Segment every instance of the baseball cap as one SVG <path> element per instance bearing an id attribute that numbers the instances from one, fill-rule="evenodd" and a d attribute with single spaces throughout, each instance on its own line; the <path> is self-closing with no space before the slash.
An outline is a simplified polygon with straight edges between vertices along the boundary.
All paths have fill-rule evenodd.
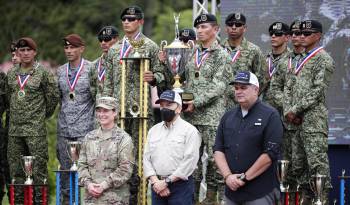
<path id="1" fill-rule="evenodd" d="M 176 92 L 172 90 L 168 90 L 164 91 L 160 96 L 159 99 L 154 103 L 159 104 L 160 104 L 160 101 L 165 100 L 170 102 L 174 102 L 180 105 L 181 107 L 182 105 L 182 100 L 179 94 L 179 93 Z"/>
<path id="2" fill-rule="evenodd" d="M 244 84 L 256 85 L 255 86 L 259 87 L 259 83 L 257 78 L 256 75 L 251 72 L 247 71 L 239 71 L 235 76 L 234 80 L 228 84 L 233 85 L 237 83 Z"/>

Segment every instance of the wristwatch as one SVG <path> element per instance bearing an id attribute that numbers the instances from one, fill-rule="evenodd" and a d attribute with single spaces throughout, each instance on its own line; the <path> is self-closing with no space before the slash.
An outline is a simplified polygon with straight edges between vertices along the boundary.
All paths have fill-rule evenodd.
<path id="1" fill-rule="evenodd" d="M 246 177 L 245 173 L 242 173 L 239 178 L 241 180 L 246 183 L 249 181 L 247 180 Z"/>
<path id="2" fill-rule="evenodd" d="M 165 181 L 168 187 L 172 182 L 170 177 L 166 177 L 165 180 Z"/>

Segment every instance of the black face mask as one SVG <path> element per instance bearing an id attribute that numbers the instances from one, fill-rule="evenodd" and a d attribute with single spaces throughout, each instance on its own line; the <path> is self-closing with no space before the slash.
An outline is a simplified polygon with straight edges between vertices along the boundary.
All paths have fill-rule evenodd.
<path id="1" fill-rule="evenodd" d="M 171 122 L 174 118 L 176 115 L 175 110 L 172 110 L 167 108 L 163 108 L 160 110 L 161 118 L 162 120 L 166 122 Z"/>

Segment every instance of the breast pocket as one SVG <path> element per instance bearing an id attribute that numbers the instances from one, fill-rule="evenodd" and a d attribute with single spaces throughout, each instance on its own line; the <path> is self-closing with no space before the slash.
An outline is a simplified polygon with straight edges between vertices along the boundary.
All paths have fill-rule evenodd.
<path id="1" fill-rule="evenodd" d="M 185 137 L 183 136 L 176 136 L 176 137 L 169 139 L 169 141 L 168 142 L 171 149 L 172 150 L 168 150 L 174 154 L 173 156 L 177 157 L 178 158 L 182 158 L 183 154 L 185 150 Z"/>

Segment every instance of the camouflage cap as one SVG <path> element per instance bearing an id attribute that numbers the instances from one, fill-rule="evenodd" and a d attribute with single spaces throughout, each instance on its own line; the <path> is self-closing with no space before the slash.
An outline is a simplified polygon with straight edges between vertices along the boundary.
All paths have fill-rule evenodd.
<path id="1" fill-rule="evenodd" d="M 116 99 L 112 97 L 101 97 L 97 99 L 96 104 L 96 108 L 103 108 L 111 110 L 114 109 L 118 109 L 118 105 Z"/>
<path id="2" fill-rule="evenodd" d="M 307 30 L 314 31 L 322 33 L 323 31 L 322 25 L 319 21 L 313 20 L 306 20 L 301 23 L 301 30 Z"/>
<path id="3" fill-rule="evenodd" d="M 126 15 L 131 16 L 129 15 L 134 16 L 135 16 L 140 19 L 143 19 L 144 18 L 144 14 L 142 10 L 139 6 L 132 6 L 125 8 L 122 12 L 120 17 L 121 19 Z"/>
<path id="4" fill-rule="evenodd" d="M 289 33 L 289 26 L 286 24 L 282 22 L 275 22 L 271 24 L 269 28 L 269 32 L 271 33 L 272 32 L 279 32 L 287 34 Z"/>
<path id="5" fill-rule="evenodd" d="M 226 18 L 225 22 L 226 26 L 229 22 L 232 22 L 246 24 L 246 18 L 243 14 L 239 13 L 233 13 L 229 14 Z"/>
<path id="6" fill-rule="evenodd" d="M 215 15 L 211 14 L 202 14 L 200 15 L 195 19 L 194 23 L 194 27 L 195 27 L 200 24 L 205 23 L 217 23 L 217 19 Z"/>
<path id="7" fill-rule="evenodd" d="M 23 37 L 19 39 L 17 43 L 17 46 L 15 47 L 20 48 L 25 47 L 29 47 L 34 50 L 37 50 L 37 46 L 35 42 L 32 38 L 28 37 Z"/>
<path id="8" fill-rule="evenodd" d="M 65 46 L 71 45 L 75 47 L 80 47 L 85 45 L 84 41 L 82 39 L 78 34 L 71 34 L 67 35 L 64 39 L 63 37 L 64 43 Z"/>

